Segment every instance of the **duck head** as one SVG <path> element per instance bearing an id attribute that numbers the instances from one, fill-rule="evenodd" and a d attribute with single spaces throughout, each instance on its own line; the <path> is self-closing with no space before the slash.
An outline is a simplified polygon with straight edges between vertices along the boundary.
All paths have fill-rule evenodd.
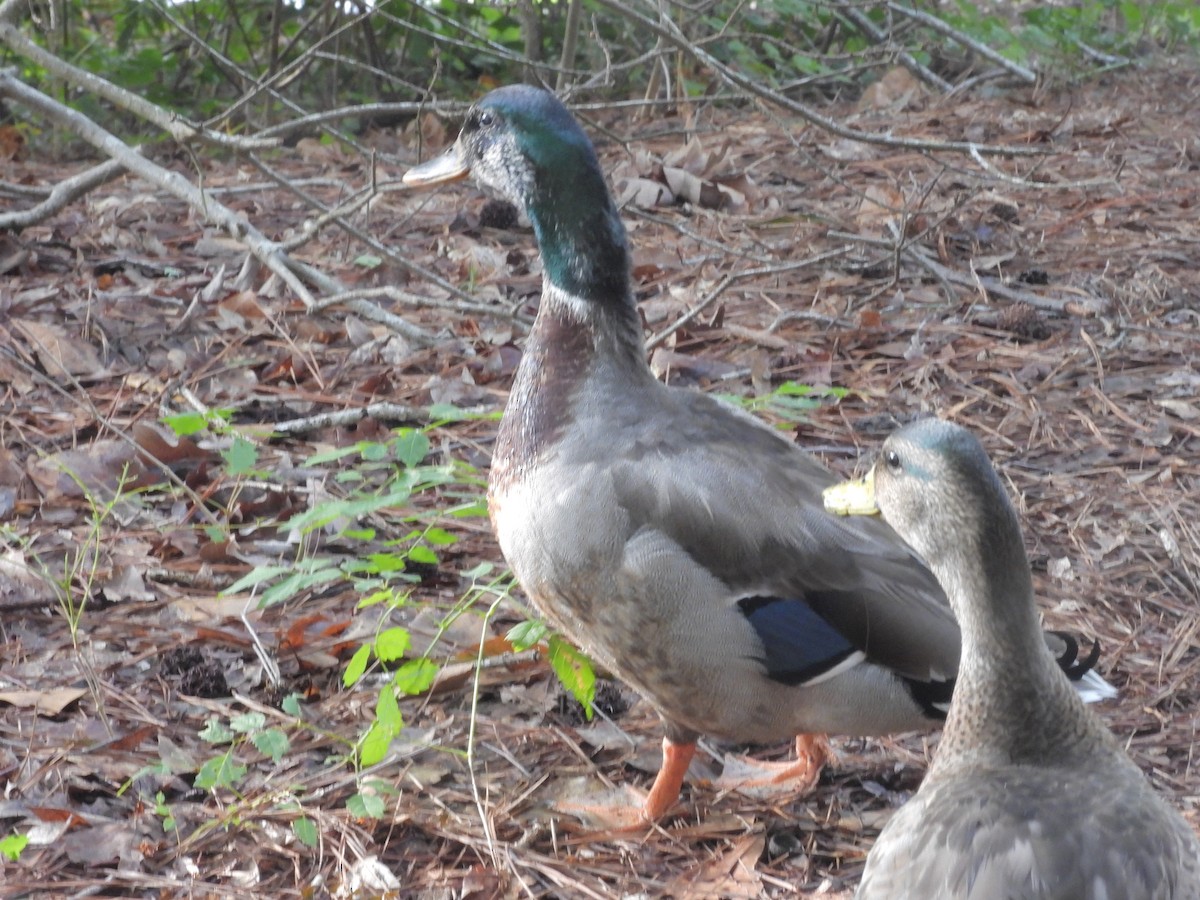
<path id="1" fill-rule="evenodd" d="M 549 281 L 562 290 L 583 300 L 625 299 L 628 293 L 628 254 L 624 229 L 608 190 L 592 144 L 566 107 L 551 93 L 525 84 L 499 88 L 484 96 L 469 110 L 457 140 L 444 154 L 406 172 L 403 181 L 412 187 L 426 187 L 458 181 L 469 175 L 483 187 L 522 208 L 533 225 Z"/>

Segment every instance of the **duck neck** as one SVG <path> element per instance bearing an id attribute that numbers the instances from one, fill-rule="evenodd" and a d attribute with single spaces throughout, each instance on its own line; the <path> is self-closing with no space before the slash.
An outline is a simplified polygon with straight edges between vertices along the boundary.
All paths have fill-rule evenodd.
<path id="1" fill-rule="evenodd" d="M 527 213 L 534 227 L 547 281 L 569 296 L 603 307 L 613 306 L 634 308 L 630 287 L 630 262 L 625 230 L 598 167 L 588 165 L 570 166 L 554 165 L 540 171 L 534 181 L 534 194 L 527 203 Z"/>
<path id="2" fill-rule="evenodd" d="M 573 374 L 591 370 L 595 361 L 606 361 L 619 371 L 648 375 L 641 324 L 632 293 L 629 250 L 625 230 L 598 167 L 590 165 L 548 167 L 535 178 L 535 193 L 527 205 L 527 214 L 533 224 L 544 268 L 543 293 L 537 319 L 530 335 L 518 379 L 535 377 L 541 381 L 571 382 Z"/>
<path id="3" fill-rule="evenodd" d="M 1033 596 L 1032 580 L 1015 515 L 1009 508 L 1006 516 L 989 516 L 970 546 L 958 545 L 944 558 L 930 564 L 948 596 L 963 633 L 962 660 L 946 728 L 934 767 L 940 770 L 964 763 L 1060 762 L 1088 746 L 1092 723 L 1076 693 L 1046 645 Z"/>
<path id="4" fill-rule="evenodd" d="M 620 403 L 632 388 L 656 381 L 645 359 L 641 324 L 631 290 L 629 258 L 624 229 L 598 171 L 594 171 L 594 189 L 586 192 L 578 182 L 568 191 L 553 178 L 539 177 L 538 184 L 547 184 L 527 208 L 537 236 L 544 267 L 543 290 L 539 310 L 525 346 L 498 435 L 491 475 L 492 491 L 501 490 L 513 479 L 517 479 L 564 434 L 588 385 L 599 384 L 592 401 Z"/>

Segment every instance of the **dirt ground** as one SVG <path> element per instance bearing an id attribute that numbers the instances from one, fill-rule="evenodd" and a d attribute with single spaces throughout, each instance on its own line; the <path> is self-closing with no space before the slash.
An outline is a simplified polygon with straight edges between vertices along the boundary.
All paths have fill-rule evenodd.
<path id="1" fill-rule="evenodd" d="M 484 563 L 503 564 L 485 518 L 437 514 L 479 488 L 467 477 L 416 496 L 416 510 L 455 537 L 434 562 L 414 562 L 411 602 L 385 614 L 347 580 L 315 581 L 269 608 L 218 592 L 259 565 L 291 566 L 307 552 L 348 561 L 412 530 L 412 507 L 372 509 L 358 524 L 376 532 L 347 539 L 344 519 L 302 537 L 288 520 L 359 487 L 346 464 L 311 462 L 311 455 L 438 419 L 430 404 L 501 409 L 541 278 L 532 235 L 469 187 L 417 196 L 393 184 L 415 158 L 415 130 L 374 134 L 385 192 L 348 222 L 382 246 L 330 226 L 293 253 L 356 288 L 400 287 L 403 297 L 371 298 L 424 330 L 405 338 L 344 305 L 308 313 L 276 281 L 243 266 L 242 248 L 134 179 L 114 181 L 45 223 L 0 239 L 0 758 L 0 835 L 28 834 L 31 844 L 3 869 L 4 896 L 305 897 L 849 897 L 878 828 L 919 783 L 937 735 L 833 740 L 837 755 L 811 796 L 752 799 L 711 787 L 727 748 L 706 747 L 674 817 L 646 834 L 604 835 L 553 809 L 562 799 L 609 785 L 647 785 L 658 764 L 659 726 L 646 705 L 616 684 L 601 689 L 601 718 L 587 724 L 541 660 L 484 646 L 488 666 L 473 680 L 474 648 L 525 618 L 517 589 L 485 620 L 497 590 L 470 592 Z M 692 107 L 647 120 L 607 109 L 583 112 L 626 213 L 647 335 L 670 331 L 651 352 L 662 377 L 701 389 L 760 399 L 786 381 L 850 392 L 807 411 L 791 426 L 796 440 L 844 475 L 860 469 L 892 427 L 919 414 L 938 413 L 976 429 L 1017 499 L 1047 625 L 1101 641 L 1100 670 L 1122 693 L 1100 711 L 1156 787 L 1200 826 L 1200 765 L 1192 758 L 1200 720 L 1200 141 L 1200 66 L 1169 62 L 1080 84 L 937 98 L 912 87 L 827 110 L 864 131 L 1038 148 L 1034 157 L 974 160 L 844 141 L 764 109 Z M 383 624 L 403 626 L 445 668 L 433 690 L 400 702 L 405 722 L 385 762 L 360 775 L 346 757 L 374 713 L 380 676 L 342 687 L 348 656 Z M 246 162 L 203 162 L 205 184 L 277 240 L 300 233 L 314 206 Z M 335 204 L 371 179 L 364 159 L 304 141 L 270 162 L 317 202 Z M 494 415 L 432 427 L 430 460 L 486 468 Z M 50 185 L 80 166 L 19 158 L 1 178 L 9 184 Z M 172 438 L 163 415 L 229 409 L 230 429 Z M 316 417 L 382 401 L 407 406 L 334 424 Z M 196 787 L 197 773 L 229 753 L 220 787 Z M 780 401 L 756 403 L 761 415 L 783 423 L 797 418 Z M 86 600 L 75 632 L 62 608 Z M 314 828 L 310 847 L 292 829 L 302 818 Z M 193 177 L 195 162 L 181 154 L 172 164 Z M 421 130 L 435 143 L 444 132 L 430 119 Z M 695 203 L 661 202 L 695 188 Z M 285 734 L 286 752 L 258 736 Z M 433 276 L 472 295 L 468 305 Z M 134 492 L 110 500 L 118 479 Z M 156 458 L 177 480 L 166 488 Z"/>

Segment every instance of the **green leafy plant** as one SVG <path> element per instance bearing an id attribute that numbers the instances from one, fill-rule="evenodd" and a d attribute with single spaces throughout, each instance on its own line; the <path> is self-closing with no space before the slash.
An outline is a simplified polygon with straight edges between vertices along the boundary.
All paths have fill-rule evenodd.
<path id="1" fill-rule="evenodd" d="M 12 862 L 16 862 L 29 842 L 28 836 L 14 833 L 6 836 L 0 839 L 0 856 Z"/>
<path id="2" fill-rule="evenodd" d="M 529 620 L 511 628 L 507 636 L 516 651 L 526 650 L 544 641 L 547 646 L 547 656 L 552 668 L 562 685 L 583 708 L 587 719 L 592 719 L 596 685 L 595 667 L 587 655 L 560 635 L 551 633 L 544 623 L 534 620 Z"/>
<path id="3" fill-rule="evenodd" d="M 804 421 L 808 413 L 825 404 L 839 402 L 850 393 L 850 389 L 838 387 L 815 387 L 791 381 L 787 381 L 775 387 L 768 393 L 755 396 L 742 396 L 723 394 L 722 399 L 756 413 L 767 412 L 781 419 L 781 427 L 789 427 L 789 423 Z"/>
<path id="4" fill-rule="evenodd" d="M 429 449 L 429 439 L 422 430 L 401 427 L 386 442 L 368 441 L 316 454 L 304 462 L 310 467 L 339 463 L 332 480 L 350 489 L 344 496 L 324 500 L 288 521 L 286 527 L 304 537 L 322 529 L 333 529 L 341 539 L 365 547 L 361 555 L 331 554 L 302 557 L 284 564 L 259 566 L 225 590 L 226 595 L 256 590 L 262 607 L 285 601 L 314 586 L 333 581 L 348 581 L 373 602 L 404 603 L 407 594 L 395 592 L 395 584 L 416 582 L 421 577 L 412 571 L 413 566 L 440 564 L 439 549 L 455 544 L 456 537 L 436 523 L 440 520 L 487 515 L 482 495 L 484 481 L 473 467 L 457 462 L 435 465 L 421 465 Z M 378 542 L 377 528 L 360 525 L 361 520 L 375 515 L 409 527 L 401 536 Z M 446 505 L 421 510 L 414 502 L 415 496 L 435 490 Z"/>
<path id="5" fill-rule="evenodd" d="M 155 814 L 159 816 L 162 821 L 164 831 L 169 832 L 174 832 L 177 828 L 177 821 L 167 802 L 163 791 L 158 791 L 155 796 L 155 803 L 154 808 Z"/>
<path id="6" fill-rule="evenodd" d="M 73 480 L 80 490 L 89 507 L 88 526 L 84 535 L 57 564 L 52 565 L 35 553 L 29 554 L 44 581 L 51 587 L 60 612 L 67 624 L 74 648 L 78 649 L 80 629 L 89 598 L 92 596 L 103 559 L 102 548 L 108 522 L 120 504 L 133 499 L 135 492 L 126 489 L 132 481 L 127 466 L 121 472 L 113 489 L 103 496 L 70 470 L 64 470 L 64 474 Z"/>

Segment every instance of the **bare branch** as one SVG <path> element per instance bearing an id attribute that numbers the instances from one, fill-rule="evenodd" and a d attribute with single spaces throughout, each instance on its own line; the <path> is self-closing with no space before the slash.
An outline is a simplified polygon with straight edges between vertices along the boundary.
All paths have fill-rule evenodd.
<path id="1" fill-rule="evenodd" d="M 71 65 L 34 43 L 13 24 L 0 18 L 0 40 L 15 52 L 34 62 L 51 73 L 118 106 L 159 127 L 181 143 L 199 139 L 213 145 L 244 149 L 259 149 L 277 145 L 279 140 L 236 136 L 201 128 L 185 120 L 177 114 L 166 110 L 90 72 Z M 8 13 L 7 5 L 1 12 Z"/>
<path id="2" fill-rule="evenodd" d="M 891 42 L 889 36 L 881 30 L 856 6 L 848 4 L 838 4 L 839 13 L 872 42 L 881 45 L 887 45 Z M 941 91 L 948 92 L 953 86 L 918 61 L 907 51 L 896 49 L 896 58 L 919 79 Z"/>
<path id="3" fill-rule="evenodd" d="M 381 401 L 360 407 L 323 413 L 298 419 L 270 423 L 271 432 L 278 434 L 302 434 L 326 428 L 352 425 L 368 417 L 384 421 L 413 422 L 431 422 L 445 417 L 439 415 L 436 409 L 392 402 Z M 494 408 L 478 407 L 458 410 L 458 414 L 465 417 L 490 415 L 496 412 Z"/>
<path id="4" fill-rule="evenodd" d="M 336 294 L 323 298 L 315 304 L 314 311 L 333 305 L 360 300 L 370 300 L 376 298 L 384 298 L 416 308 L 440 309 L 461 314 L 485 316 L 510 321 L 516 320 L 528 324 L 528 320 L 511 309 L 476 302 L 445 300 L 413 294 L 391 286 L 357 289 Z"/>
<path id="5" fill-rule="evenodd" d="M 978 144 L 974 142 L 944 141 L 933 141 L 867 132 L 847 127 L 837 121 L 819 113 L 813 108 L 765 86 L 721 62 L 701 47 L 689 40 L 669 17 L 664 17 L 661 21 L 650 18 L 632 9 L 621 0 L 596 0 L 599 4 L 633 21 L 708 67 L 726 81 L 748 93 L 795 114 L 826 131 L 839 137 L 868 144 L 896 147 L 925 152 L 945 152 L 968 153 L 974 151 L 985 155 L 1006 156 L 1041 156 L 1045 151 L 1038 147 L 1024 146 Z"/>
<path id="6" fill-rule="evenodd" d="M 292 271 L 289 264 L 275 245 L 246 220 L 177 173 L 168 170 L 145 158 L 136 150 L 86 117 L 18 80 L 11 70 L 0 71 L 0 96 L 7 96 L 32 108 L 60 126 L 66 127 L 115 160 L 132 173 L 161 188 L 185 202 L 209 221 L 223 228 L 235 238 L 246 243 L 256 255 L 310 306 L 314 298 Z"/>
<path id="7" fill-rule="evenodd" d="M 1008 59 L 991 48 L 973 39 L 934 16 L 921 10 L 889 1 L 886 5 L 889 11 L 916 21 L 968 48 L 973 52 L 999 66 L 1014 76 L 1029 84 L 1035 84 L 1039 78 L 1036 73 Z"/>
<path id="8" fill-rule="evenodd" d="M 205 219 L 221 227 L 248 247 L 251 253 L 290 288 L 310 309 L 316 301 L 302 277 L 326 293 L 339 293 L 342 289 L 336 280 L 313 268 L 288 257 L 277 243 L 271 241 L 244 218 L 219 202 L 208 192 L 197 187 L 180 175 L 157 165 L 89 119 L 16 79 L 10 70 L 0 71 L 0 96 L 7 96 L 36 110 L 52 121 L 71 130 L 121 164 L 125 169 L 185 202 Z M 400 332 L 413 341 L 428 345 L 434 341 L 432 336 L 399 317 L 359 300 L 350 304 L 361 315 L 384 323 Z"/>
<path id="9" fill-rule="evenodd" d="M 0 214 L 0 230 L 5 229 L 19 230 L 40 222 L 59 211 L 80 197 L 121 174 L 125 171 L 125 167 L 118 161 L 110 160 L 67 179 L 54 186 L 43 201 L 29 208 Z"/>

